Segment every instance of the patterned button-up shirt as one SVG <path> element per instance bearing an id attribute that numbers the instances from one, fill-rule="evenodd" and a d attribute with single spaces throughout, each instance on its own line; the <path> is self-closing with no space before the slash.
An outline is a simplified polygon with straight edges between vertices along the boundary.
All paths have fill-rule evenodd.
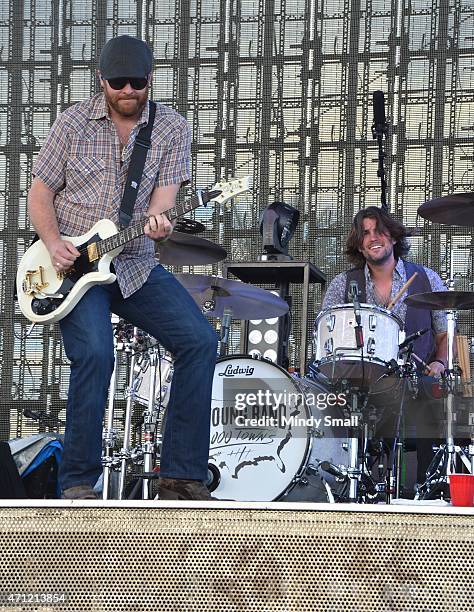
<path id="1" fill-rule="evenodd" d="M 345 297 L 347 277 L 347 273 L 343 272 L 335 277 L 331 282 L 326 292 L 322 305 L 322 310 L 345 302 Z M 407 280 L 405 268 L 402 259 L 399 259 L 393 272 L 391 293 L 390 300 L 394 298 Z M 366 297 L 367 303 L 382 306 L 378 301 L 373 282 L 367 264 L 364 267 L 366 286 Z M 435 333 L 441 333 L 447 331 L 447 320 L 445 311 L 433 311 L 433 329 Z M 432 291 L 445 291 L 446 287 L 438 274 L 429 268 L 425 267 L 424 268 L 431 286 Z M 408 294 L 407 290 L 400 298 L 391 311 L 405 323 L 407 307 L 404 301 Z"/>
<path id="2" fill-rule="evenodd" d="M 128 142 L 122 152 L 118 134 L 110 117 L 104 95 L 100 93 L 93 97 L 72 106 L 58 116 L 34 164 L 33 173 L 56 193 L 54 204 L 60 232 L 67 237 L 85 234 L 99 219 L 108 218 L 118 225 L 119 210 L 135 139 L 140 128 L 148 122 L 149 109 L 146 103 L 137 125 L 133 128 Z M 170 108 L 157 104 L 156 115 L 149 149 L 134 209 L 132 223 L 142 219 L 149 206 L 151 193 L 155 187 L 188 182 L 191 137 L 189 125 L 184 118 Z M 157 263 L 154 241 L 145 236 L 141 236 L 125 246 L 121 254 L 113 260 L 119 286 L 124 297 L 128 297 L 142 286 Z"/>

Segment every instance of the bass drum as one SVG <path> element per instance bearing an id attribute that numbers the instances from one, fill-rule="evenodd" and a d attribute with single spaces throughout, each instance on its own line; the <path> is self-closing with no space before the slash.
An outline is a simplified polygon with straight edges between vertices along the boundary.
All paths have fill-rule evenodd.
<path id="1" fill-rule="evenodd" d="M 311 428 L 308 424 L 309 415 L 304 395 L 297 383 L 286 371 L 269 361 L 254 359 L 247 355 L 237 355 L 219 359 L 215 368 L 212 393 L 209 468 L 210 479 L 207 485 L 217 498 L 241 501 L 273 501 L 285 496 L 303 472 L 311 451 Z"/>
<path id="2" fill-rule="evenodd" d="M 336 395 L 330 391 L 318 381 L 311 378 L 300 378 L 299 386 L 306 398 L 308 408 L 313 418 L 314 426 L 311 431 L 312 440 L 311 451 L 306 464 L 298 480 L 285 497 L 284 501 L 293 502 L 335 502 L 344 487 L 344 483 L 337 480 L 335 476 L 321 468 L 327 462 L 339 468 L 348 466 L 349 460 L 347 448 L 349 442 L 347 421 L 349 414 L 345 412 L 346 399 L 343 394 Z"/>

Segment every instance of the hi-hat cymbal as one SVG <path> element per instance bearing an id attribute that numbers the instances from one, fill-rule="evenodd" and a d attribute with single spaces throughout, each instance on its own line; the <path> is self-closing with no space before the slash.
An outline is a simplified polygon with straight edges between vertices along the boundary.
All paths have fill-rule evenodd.
<path id="1" fill-rule="evenodd" d="M 407 305 L 420 309 L 433 310 L 467 310 L 474 309 L 474 292 L 462 291 L 440 291 L 438 292 L 429 292 L 410 295 L 404 300 Z"/>
<path id="2" fill-rule="evenodd" d="M 433 222 L 450 225 L 467 226 L 474 226 L 474 193 L 458 193 L 430 200 L 421 205 L 418 209 L 418 214 L 422 217 Z"/>
<path id="3" fill-rule="evenodd" d="M 215 276 L 199 275 L 194 275 L 182 273 L 174 275 L 188 291 L 203 310 L 205 315 L 211 317 L 222 317 L 225 309 L 231 309 L 233 318 L 247 320 L 268 318 L 281 316 L 287 313 L 289 309 L 288 305 L 283 299 L 269 291 L 238 281 Z"/>
<path id="4" fill-rule="evenodd" d="M 166 242 L 157 245 L 157 253 L 159 257 L 160 263 L 167 265 L 202 265 L 217 262 L 226 258 L 227 252 L 224 248 L 216 244 L 209 240 L 189 234 L 174 231 Z"/>

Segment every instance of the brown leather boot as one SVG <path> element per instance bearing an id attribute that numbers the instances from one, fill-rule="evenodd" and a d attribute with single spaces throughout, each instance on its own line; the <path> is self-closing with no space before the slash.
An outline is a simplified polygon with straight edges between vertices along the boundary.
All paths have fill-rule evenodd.
<path id="1" fill-rule="evenodd" d="M 79 499 L 97 500 L 98 497 L 90 485 L 80 485 L 63 490 L 61 498 L 70 500 Z"/>
<path id="2" fill-rule="evenodd" d="M 202 501 L 216 500 L 217 498 L 212 497 L 206 486 L 200 480 L 191 480 L 167 478 L 160 478 L 159 481 L 158 497 L 162 500 L 204 500 Z"/>

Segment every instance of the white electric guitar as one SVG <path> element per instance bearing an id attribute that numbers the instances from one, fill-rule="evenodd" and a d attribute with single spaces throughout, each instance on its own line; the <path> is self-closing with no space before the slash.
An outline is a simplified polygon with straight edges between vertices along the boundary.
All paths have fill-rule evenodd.
<path id="1" fill-rule="evenodd" d="M 42 241 L 38 240 L 29 247 L 21 259 L 17 274 L 17 290 L 19 307 L 26 318 L 35 323 L 51 323 L 61 320 L 72 310 L 89 288 L 98 284 L 111 284 L 117 279 L 110 269 L 111 262 L 123 249 L 126 243 L 144 234 L 144 229 L 148 219 L 144 219 L 120 231 L 110 219 L 101 219 L 86 234 L 75 237 L 63 237 L 77 247 L 81 254 L 75 261 L 73 267 L 66 271 L 58 273 L 54 268 L 48 251 Z M 210 191 L 202 191 L 183 204 L 178 205 L 166 213 L 171 221 L 200 206 L 212 201 L 221 204 L 250 189 L 250 176 L 215 184 Z"/>

